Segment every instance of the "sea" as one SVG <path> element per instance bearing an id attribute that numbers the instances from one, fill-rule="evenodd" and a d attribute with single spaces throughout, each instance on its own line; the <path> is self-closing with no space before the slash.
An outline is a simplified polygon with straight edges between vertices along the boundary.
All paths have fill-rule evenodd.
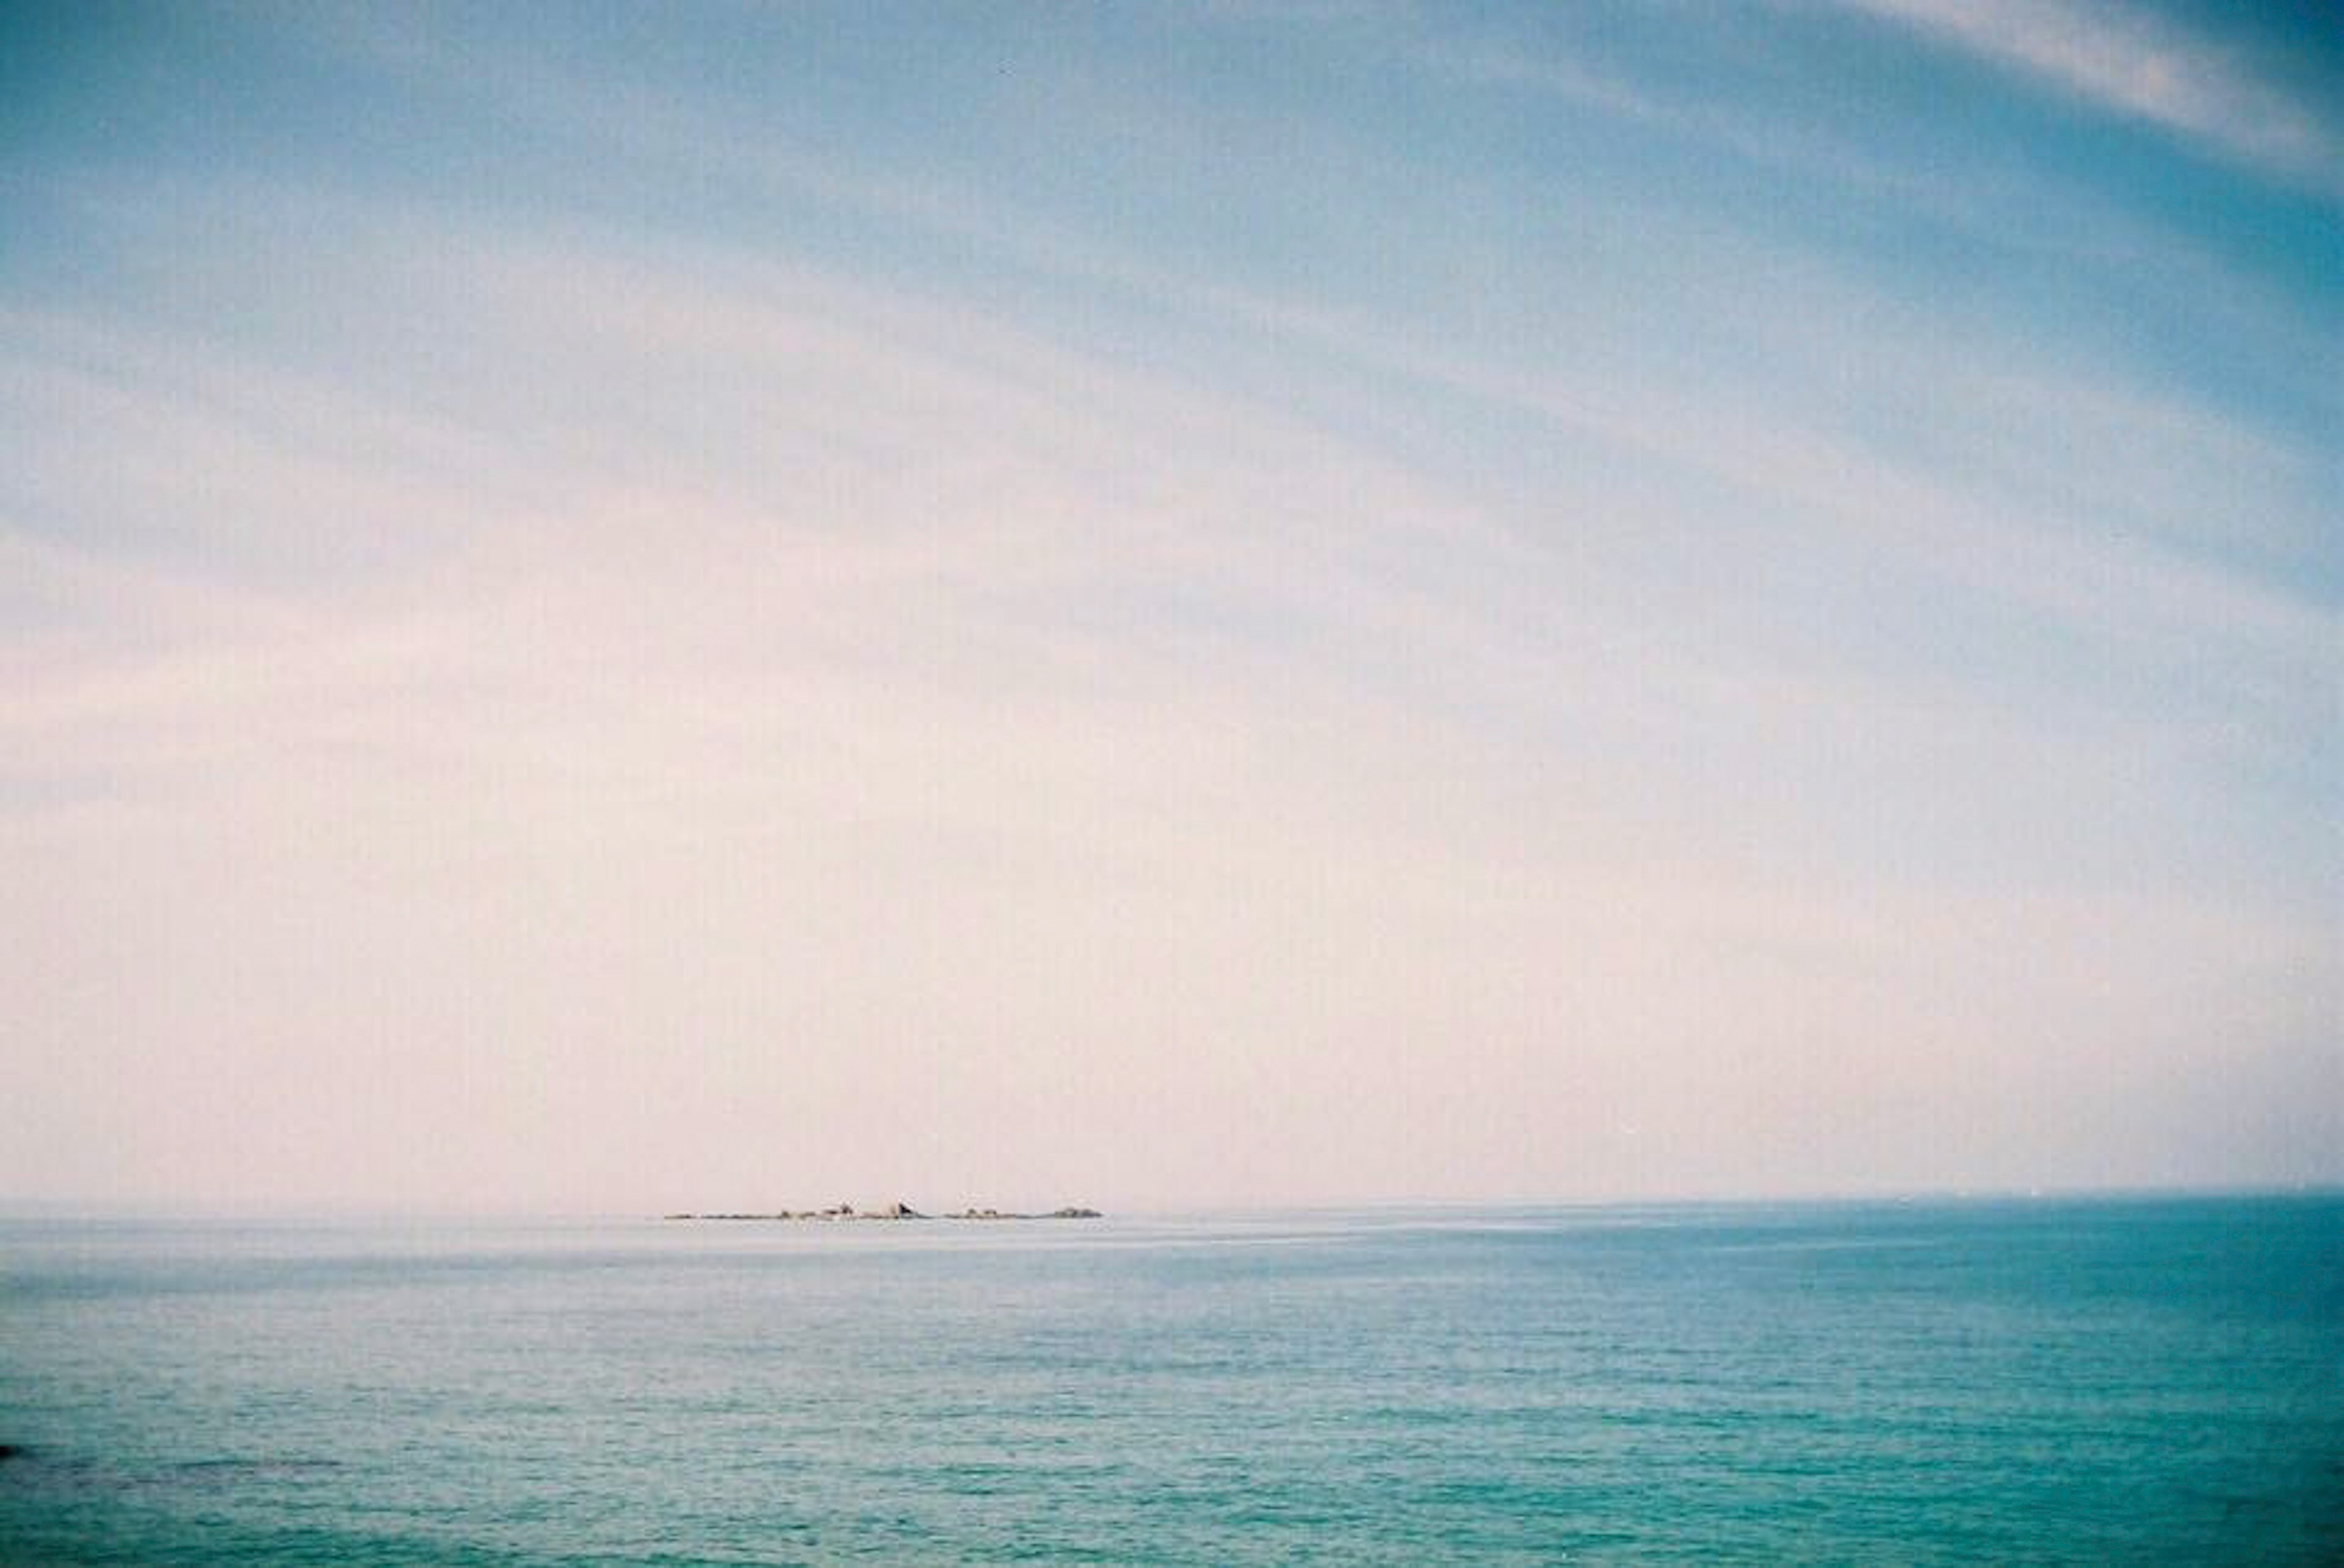
<path id="1" fill-rule="evenodd" d="M 885 1563 L 2333 1563 L 2344 1562 L 2344 1195 L 1341 1210 L 1015 1222 L 336 1221 L 5 1219 L 0 1229 L 0 1563 L 492 1565 Z"/>

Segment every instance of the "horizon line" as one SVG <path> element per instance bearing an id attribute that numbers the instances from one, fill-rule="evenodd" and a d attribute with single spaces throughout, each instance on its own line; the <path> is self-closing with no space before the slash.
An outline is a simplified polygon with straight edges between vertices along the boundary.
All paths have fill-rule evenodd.
<path id="1" fill-rule="evenodd" d="M 1372 1213 L 1763 1208 L 2142 1201 L 2344 1197 L 2344 1177 L 2288 1182 L 1935 1187 L 1837 1191 L 1785 1191 L 1721 1194 L 1662 1193 L 1591 1198 L 1394 1198 L 1238 1204 L 1143 1203 L 1114 1208 L 1091 1203 L 1106 1220 L 1233 1219 Z M 642 1209 L 465 1208 L 337 1203 L 158 1202 L 138 1199 L 23 1199 L 0 1197 L 0 1221 L 338 1223 L 545 1223 L 570 1224 L 662 1223 L 683 1213 L 703 1218 L 723 1210 L 649 1207 Z M 955 1209 L 922 1210 L 920 1219 L 948 1219 Z"/>

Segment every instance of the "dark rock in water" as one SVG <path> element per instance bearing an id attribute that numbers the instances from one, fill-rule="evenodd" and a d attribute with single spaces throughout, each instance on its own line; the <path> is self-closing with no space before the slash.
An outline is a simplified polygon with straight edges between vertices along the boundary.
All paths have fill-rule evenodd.
<path id="1" fill-rule="evenodd" d="M 1069 1206 L 1054 1210 L 1047 1218 L 1059 1219 L 1095 1219 L 1103 1217 L 1099 1210 L 1087 1208 Z"/>
<path id="2" fill-rule="evenodd" d="M 21 1446 L 9 1443 L 0 1443 L 0 1461 L 5 1461 L 24 1456 L 25 1452 Z"/>

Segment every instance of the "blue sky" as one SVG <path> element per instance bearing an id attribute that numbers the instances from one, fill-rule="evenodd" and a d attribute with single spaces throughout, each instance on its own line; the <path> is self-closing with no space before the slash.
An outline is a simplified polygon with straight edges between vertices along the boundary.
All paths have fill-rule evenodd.
<path id="1" fill-rule="evenodd" d="M 11 7 L 0 33 L 0 1193 L 27 1199 L 663 1207 L 854 1199 L 1138 1204 L 2336 1180 L 2344 1138 L 2339 349 L 2344 347 L 2344 30 L 2329 9 L 1898 0 L 1695 5 Z"/>

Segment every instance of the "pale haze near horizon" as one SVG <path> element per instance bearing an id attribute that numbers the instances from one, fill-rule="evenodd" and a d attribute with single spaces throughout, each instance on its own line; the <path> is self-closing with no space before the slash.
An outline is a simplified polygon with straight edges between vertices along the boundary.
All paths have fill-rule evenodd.
<path id="1" fill-rule="evenodd" d="M 2336 1182 L 2344 1177 L 2344 748 L 2339 748 L 2339 32 L 2332 14 L 1852 0 L 1848 5 L 1476 8 L 10 8 L 0 46 L 0 1202 L 661 1210 L 860 1201 L 1128 1207 Z"/>

